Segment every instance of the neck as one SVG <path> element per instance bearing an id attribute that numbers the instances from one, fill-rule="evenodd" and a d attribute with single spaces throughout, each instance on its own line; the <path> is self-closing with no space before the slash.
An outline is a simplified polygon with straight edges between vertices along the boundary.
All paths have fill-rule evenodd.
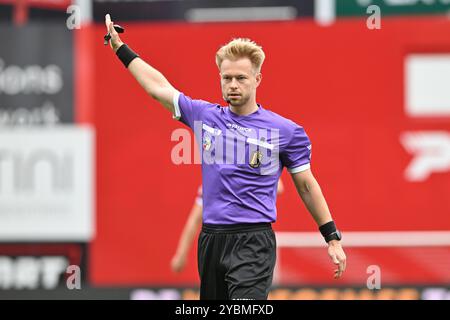
<path id="1" fill-rule="evenodd" d="M 253 102 L 249 102 L 244 105 L 240 106 L 234 106 L 230 104 L 230 110 L 234 113 L 238 115 L 243 116 L 248 115 L 257 111 L 259 107 L 258 106 L 256 103 L 256 101 L 251 101 Z"/>

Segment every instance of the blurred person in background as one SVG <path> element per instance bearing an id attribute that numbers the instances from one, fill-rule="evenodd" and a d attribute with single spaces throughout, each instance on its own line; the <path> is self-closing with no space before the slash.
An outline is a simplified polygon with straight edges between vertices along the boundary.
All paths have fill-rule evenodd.
<path id="1" fill-rule="evenodd" d="M 334 222 L 320 187 L 310 169 L 311 143 L 303 127 L 269 110 L 256 103 L 256 90 L 262 79 L 261 68 L 265 55 L 261 47 L 251 40 L 238 38 L 221 47 L 216 54 L 216 63 L 219 69 L 223 96 L 229 106 L 225 107 L 202 100 L 194 100 L 175 89 L 161 73 L 143 60 L 127 45 L 122 42 L 109 15 L 105 16 L 105 24 L 111 37 L 109 43 L 119 59 L 147 93 L 162 104 L 174 117 L 194 130 L 199 123 L 202 130 L 204 156 L 211 156 L 216 137 L 231 130 L 244 141 L 245 154 L 257 147 L 244 163 L 223 164 L 202 162 L 203 210 L 203 224 L 198 243 L 198 263 L 200 278 L 200 299 L 266 300 L 271 286 L 276 259 L 276 240 L 271 224 L 276 221 L 276 208 L 275 204 L 277 183 L 284 166 L 289 171 L 300 196 L 315 221 L 328 247 L 328 254 L 336 267 L 334 277 L 340 278 L 346 267 L 346 256 L 341 245 L 341 235 Z M 262 135 L 250 136 L 254 132 L 266 132 L 271 129 L 270 139 Z M 273 160 L 275 153 L 276 159 L 268 164 L 263 161 Z M 234 160 L 237 153 L 233 145 Z M 263 157 L 263 150 L 268 158 Z"/>
<path id="2" fill-rule="evenodd" d="M 188 217 L 180 237 L 176 251 L 171 261 L 171 267 L 172 271 L 177 272 L 181 272 L 184 268 L 186 264 L 189 251 L 199 228 L 201 227 L 202 221 L 202 186 L 199 186 L 195 200 Z M 277 186 L 277 193 L 278 195 L 282 194 L 284 190 L 284 186 L 282 180 L 280 179 Z"/>

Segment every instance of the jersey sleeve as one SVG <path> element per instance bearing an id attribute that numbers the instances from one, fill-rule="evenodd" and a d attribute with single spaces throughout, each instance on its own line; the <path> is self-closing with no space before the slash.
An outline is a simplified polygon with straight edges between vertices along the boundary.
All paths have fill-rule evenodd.
<path id="1" fill-rule="evenodd" d="M 284 149 L 280 154 L 280 158 L 282 163 L 287 169 L 291 173 L 295 173 L 300 172 L 306 170 L 310 168 L 311 156 L 311 144 L 310 140 L 305 131 L 301 126 L 296 125 L 294 131 L 290 140 L 287 145 Z"/>
<path id="2" fill-rule="evenodd" d="M 201 114 L 208 105 L 211 105 L 211 103 L 201 100 L 194 100 L 180 92 L 176 92 L 173 98 L 174 112 L 173 118 L 180 121 L 188 126 L 194 130 L 194 121 L 201 121 Z"/>

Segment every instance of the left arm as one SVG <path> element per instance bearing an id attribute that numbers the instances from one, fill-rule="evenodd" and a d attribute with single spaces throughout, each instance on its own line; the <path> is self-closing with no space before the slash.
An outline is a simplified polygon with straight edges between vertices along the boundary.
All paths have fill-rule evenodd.
<path id="1" fill-rule="evenodd" d="M 292 177 L 297 190 L 302 200 L 319 227 L 333 220 L 329 210 L 328 206 L 317 181 L 309 168 L 307 170 L 292 174 Z M 334 264 L 338 265 L 338 269 L 335 270 L 334 278 L 340 278 L 346 267 L 346 256 L 342 248 L 340 241 L 336 240 L 332 240 L 328 242 L 328 253 Z"/>

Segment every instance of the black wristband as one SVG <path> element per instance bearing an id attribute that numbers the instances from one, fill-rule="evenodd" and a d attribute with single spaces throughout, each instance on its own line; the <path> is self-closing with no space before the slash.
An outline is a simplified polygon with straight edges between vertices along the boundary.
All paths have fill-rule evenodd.
<path id="1" fill-rule="evenodd" d="M 331 234 L 336 232 L 337 230 L 336 226 L 334 221 L 329 221 L 331 222 L 326 223 L 319 227 L 319 229 L 321 233 L 324 238 Z"/>
<path id="2" fill-rule="evenodd" d="M 123 44 L 116 52 L 116 54 L 127 69 L 128 67 L 128 66 L 131 62 L 134 59 L 140 56 L 136 53 L 125 44 Z"/>

